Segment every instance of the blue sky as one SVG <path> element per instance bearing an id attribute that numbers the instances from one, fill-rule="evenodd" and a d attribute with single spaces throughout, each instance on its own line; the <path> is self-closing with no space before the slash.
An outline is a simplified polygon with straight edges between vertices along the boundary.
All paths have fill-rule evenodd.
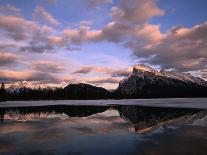
<path id="1" fill-rule="evenodd" d="M 165 16 L 153 18 L 151 21 L 151 23 L 160 23 L 161 25 L 161 31 L 165 31 L 164 32 L 168 30 L 172 27 L 176 25 L 179 25 L 187 27 L 191 27 L 197 24 L 200 24 L 205 22 L 207 18 L 207 12 L 206 8 L 207 4 L 207 1 L 203 0 L 161 0 L 156 4 L 161 8 L 163 8 L 166 12 Z"/>
<path id="2" fill-rule="evenodd" d="M 172 69 L 183 72 L 190 72 L 203 78 L 207 78 L 207 48 L 206 44 L 207 26 L 207 0 L 100 0 L 32 0 L 28 1 L 24 0 L 1 0 L 0 3 L 0 70 L 1 74 L 0 79 L 8 84 L 24 81 L 28 81 L 32 85 L 42 85 L 63 86 L 72 83 L 84 82 L 112 89 L 117 87 L 119 81 L 131 72 L 133 65 L 141 63 L 160 69 Z"/>

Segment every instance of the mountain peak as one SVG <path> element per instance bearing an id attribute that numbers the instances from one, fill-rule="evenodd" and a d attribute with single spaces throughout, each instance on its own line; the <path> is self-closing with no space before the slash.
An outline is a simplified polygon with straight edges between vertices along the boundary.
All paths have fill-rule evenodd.
<path id="1" fill-rule="evenodd" d="M 156 70 L 148 66 L 140 64 L 136 65 L 133 67 L 133 73 L 132 74 L 136 76 L 146 72 L 151 73 L 157 74 L 160 73 Z"/>
<path id="2" fill-rule="evenodd" d="M 134 66 L 133 69 L 136 70 L 141 70 L 151 72 L 156 72 L 158 71 L 148 66 L 142 64 L 138 64 Z"/>

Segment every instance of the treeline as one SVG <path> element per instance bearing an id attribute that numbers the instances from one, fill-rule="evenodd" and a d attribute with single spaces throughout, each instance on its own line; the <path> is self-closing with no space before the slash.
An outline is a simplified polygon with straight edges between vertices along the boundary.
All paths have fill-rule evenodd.
<path id="1" fill-rule="evenodd" d="M 0 101 L 2 101 L 6 100 L 7 96 L 7 93 L 6 92 L 4 83 L 2 82 L 0 90 Z"/>
<path id="2" fill-rule="evenodd" d="M 41 100 L 60 99 L 64 99 L 64 93 L 63 89 L 59 88 L 55 89 L 50 89 L 40 88 L 36 89 L 26 88 L 22 88 L 18 91 L 8 92 L 6 90 L 3 94 L 1 90 L 1 96 L 0 94 L 1 100 L 1 101 L 12 100 Z"/>
<path id="3" fill-rule="evenodd" d="M 4 83 L 1 84 L 0 95 L 0 101 L 4 101 L 11 100 L 9 101 L 20 100 L 60 100 L 79 99 L 108 99 L 112 97 L 110 92 L 103 88 L 93 86 L 86 84 L 71 84 L 64 88 L 53 88 L 55 89 L 49 88 L 39 88 L 35 89 L 24 87 L 21 88 L 17 91 L 6 91 L 5 86 L 4 88 Z"/>

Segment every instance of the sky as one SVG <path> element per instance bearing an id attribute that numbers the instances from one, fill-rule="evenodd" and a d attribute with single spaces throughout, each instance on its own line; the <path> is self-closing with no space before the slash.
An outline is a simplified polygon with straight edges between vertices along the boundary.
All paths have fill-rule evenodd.
<path id="1" fill-rule="evenodd" d="M 115 89 L 118 85 L 119 81 L 130 74 L 134 65 L 139 64 L 144 64 L 157 69 L 173 70 L 181 72 L 188 72 L 207 80 L 207 0 L 75 0 L 0 0 L 0 81 L 4 82 L 8 85 L 12 84 L 25 83 L 31 86 L 46 86 L 63 87 L 71 83 L 78 83 L 82 82 L 111 89 Z"/>

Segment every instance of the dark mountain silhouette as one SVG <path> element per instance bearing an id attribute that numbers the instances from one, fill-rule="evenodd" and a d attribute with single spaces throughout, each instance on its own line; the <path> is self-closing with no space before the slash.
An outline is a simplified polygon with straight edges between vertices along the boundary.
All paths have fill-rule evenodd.
<path id="1" fill-rule="evenodd" d="M 110 98 L 110 92 L 107 90 L 101 87 L 96 87 L 88 84 L 80 83 L 78 84 L 70 84 L 64 88 L 64 91 L 66 99 L 105 99 Z"/>

